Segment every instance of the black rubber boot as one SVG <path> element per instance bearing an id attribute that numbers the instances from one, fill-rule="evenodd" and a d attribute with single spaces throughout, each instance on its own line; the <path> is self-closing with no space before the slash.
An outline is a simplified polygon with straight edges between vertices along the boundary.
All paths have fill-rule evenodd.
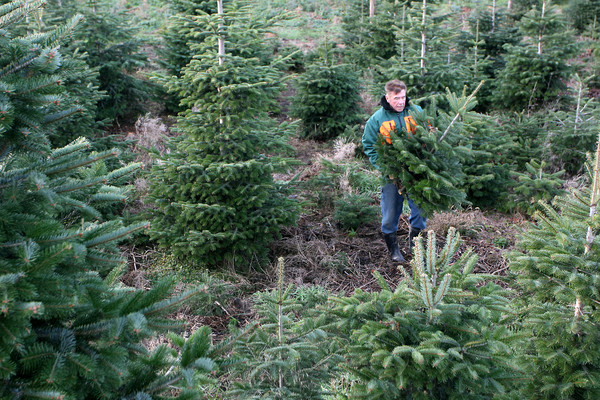
<path id="1" fill-rule="evenodd" d="M 388 234 L 384 234 L 384 238 L 389 251 L 391 260 L 397 262 L 404 262 L 405 260 L 400 250 L 398 245 L 397 234 L 395 233 Z"/>
<path id="2" fill-rule="evenodd" d="M 409 228 L 408 248 L 408 249 L 411 254 L 414 243 L 414 239 L 420 234 L 421 230 L 422 229 L 413 228 L 412 226 L 410 227 Z"/>

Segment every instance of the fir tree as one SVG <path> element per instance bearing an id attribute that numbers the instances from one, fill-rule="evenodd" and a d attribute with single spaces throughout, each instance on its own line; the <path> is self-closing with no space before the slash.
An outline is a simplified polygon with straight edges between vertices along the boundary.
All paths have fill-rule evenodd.
<path id="1" fill-rule="evenodd" d="M 547 116 L 542 113 L 537 113 L 531 114 L 520 112 L 521 113 L 504 114 L 498 117 L 499 125 L 497 135 L 505 138 L 510 142 L 505 154 L 505 160 L 510 163 L 512 171 L 526 171 L 526 164 L 532 159 L 540 160 L 545 159 L 546 155 L 544 147 L 547 137 Z"/>
<path id="2" fill-rule="evenodd" d="M 421 2 L 411 2 L 401 9 L 397 7 L 398 11 L 395 18 L 396 50 L 395 55 L 376 67 L 378 83 L 379 87 L 391 77 L 397 77 L 407 83 L 409 96 L 421 96 L 445 92 L 446 88 L 454 92 L 460 91 L 465 84 L 474 88 L 482 78 L 475 79 L 469 70 L 469 66 L 462 62 L 464 56 L 455 51 L 458 47 L 458 23 L 438 9 L 435 3 L 423 1 Z"/>
<path id="3" fill-rule="evenodd" d="M 596 153 L 595 167 L 589 168 L 592 185 L 555 199 L 554 208 L 542 202 L 543 209 L 535 213 L 534 221 L 519 241 L 519 251 L 509 255 L 510 267 L 519 283 L 524 301 L 519 302 L 524 328 L 532 333 L 523 352 L 522 361 L 528 379 L 519 394 L 521 398 L 536 399 L 594 399 L 600 395 L 600 354 L 598 350 L 599 332 L 598 328 L 599 311 L 598 282 L 599 278 L 597 265 L 600 258 L 598 236 L 599 229 L 597 212 L 600 147 Z"/>
<path id="4" fill-rule="evenodd" d="M 327 300 L 327 294 L 322 288 L 316 287 L 296 288 L 292 285 L 285 287 L 283 280 L 284 260 L 280 257 L 278 267 L 278 288 L 272 291 L 255 293 L 254 300 L 258 315 L 258 323 L 256 328 L 247 338 L 237 341 L 232 355 L 238 362 L 232 366 L 231 377 L 234 383 L 227 393 L 227 397 L 238 399 L 296 399 L 301 400 L 324 399 L 326 394 L 325 388 L 333 377 L 342 358 L 338 355 L 339 344 L 323 331 L 329 317 L 324 311 Z"/>
<path id="5" fill-rule="evenodd" d="M 98 84 L 100 89 L 106 95 L 94 99 L 97 104 L 95 119 L 103 124 L 110 123 L 121 118 L 134 116 L 142 110 L 141 103 L 148 98 L 149 86 L 142 80 L 135 76 L 136 71 L 146 64 L 147 57 L 141 50 L 143 42 L 137 37 L 138 30 L 131 22 L 131 16 L 112 1 L 104 0 L 88 0 L 84 1 L 68 0 L 48 0 L 49 4 L 48 10 L 43 14 L 39 24 L 41 30 L 63 22 L 76 14 L 84 16 L 79 28 L 64 44 L 63 52 L 68 53 L 77 52 L 86 56 L 85 62 L 98 74 L 92 84 Z"/>
<path id="6" fill-rule="evenodd" d="M 297 93 L 292 99 L 291 116 L 301 119 L 300 130 L 301 136 L 317 140 L 327 140 L 335 138 L 344 133 L 345 130 L 357 125 L 363 120 L 359 107 L 360 99 L 359 93 L 361 88 L 358 75 L 349 64 L 337 64 L 329 60 L 328 51 L 325 47 L 324 58 L 308 66 L 295 82 Z"/>
<path id="7" fill-rule="evenodd" d="M 464 123 L 462 116 L 472 110 L 476 103 L 474 97 L 475 91 L 469 96 L 458 97 L 448 91 L 446 98 L 454 115 L 448 114 L 437 108 L 435 101 L 422 113 L 415 115 L 416 128 L 414 132 L 390 132 L 391 144 L 382 139 L 376 146 L 380 155 L 378 162 L 382 164 L 384 176 L 392 177 L 401 192 L 408 195 L 423 211 L 426 215 L 430 215 L 435 211 L 447 210 L 454 206 L 459 206 L 465 202 L 466 197 L 464 185 L 465 176 L 461 162 L 468 157 L 469 149 L 460 145 L 463 138 Z"/>
<path id="8" fill-rule="evenodd" d="M 507 156 L 513 148 L 512 139 L 502 134 L 496 121 L 492 118 L 484 114 L 477 113 L 472 110 L 464 114 L 462 120 L 463 138 L 459 143 L 470 148 L 470 157 L 462 159 L 462 165 L 465 176 L 464 182 L 467 200 L 475 206 L 505 208 L 509 187 L 511 183 L 510 172 L 512 165 L 512 160 Z"/>
<path id="9" fill-rule="evenodd" d="M 592 151 L 595 144 L 600 107 L 594 99 L 585 97 L 585 85 L 582 79 L 577 75 L 576 93 L 574 98 L 575 104 L 567 110 L 560 110 L 552 113 L 547 140 L 550 146 L 550 154 L 547 158 L 550 164 L 557 169 L 563 169 L 568 173 L 572 175 L 581 173 L 586 159 L 586 154 Z"/>
<path id="10" fill-rule="evenodd" d="M 539 162 L 532 160 L 526 164 L 526 172 L 520 172 L 514 171 L 510 174 L 515 178 L 513 193 L 511 194 L 512 204 L 511 208 L 515 208 L 521 211 L 529 214 L 533 214 L 540 200 L 550 201 L 562 192 L 561 187 L 564 182 L 561 178 L 564 173 L 564 169 L 553 173 L 546 172 L 547 167 L 547 163 L 543 161 Z"/>
<path id="11" fill-rule="evenodd" d="M 517 28 L 511 25 L 507 14 L 498 10 L 493 14 L 488 10 L 486 5 L 486 9 L 473 11 L 468 20 L 470 30 L 463 33 L 463 37 L 458 44 L 469 61 L 469 68 L 476 81 L 483 80 L 487 82 L 480 90 L 477 97 L 478 101 L 476 110 L 482 112 L 494 108 L 494 87 L 493 83 L 497 78 L 498 73 L 504 69 L 506 51 L 503 46 L 507 44 L 515 45 L 521 40 L 521 36 Z"/>
<path id="12" fill-rule="evenodd" d="M 507 52 L 505 69 L 500 73 L 496 82 L 496 102 L 505 108 L 519 111 L 535 109 L 547 102 L 556 100 L 557 96 L 565 89 L 564 81 L 570 77 L 572 70 L 567 61 L 576 51 L 575 39 L 570 32 L 566 31 L 565 23 L 555 9 L 544 1 L 541 8 L 534 8 L 523 17 L 519 23 L 519 28 L 525 37 L 520 45 L 505 45 Z"/>
<path id="13" fill-rule="evenodd" d="M 197 398 L 199 390 L 195 388 L 203 372 L 197 362 L 200 357 L 215 358 L 210 347 L 195 345 L 210 340 L 207 331 L 201 332 L 186 341 L 180 337 L 181 359 L 164 345 L 151 353 L 142 346 L 142 341 L 161 331 L 175 328 L 181 325 L 164 317 L 179 304 L 197 293 L 198 289 L 172 296 L 173 282 L 166 279 L 147 292 L 127 288 L 118 281 L 126 266 L 117 243 L 132 233 L 148 226 L 145 222 L 126 227 L 119 218 L 107 219 L 100 210 L 106 204 L 125 201 L 127 197 L 121 182 L 141 166 L 132 164 L 116 169 L 106 169 L 106 161 L 119 155 L 116 151 L 92 152 L 88 141 L 81 138 L 64 147 L 50 150 L 46 136 L 48 126 L 57 120 L 57 113 L 50 114 L 47 105 L 54 102 L 58 85 L 56 77 L 61 57 L 57 49 L 61 39 L 72 31 L 77 20 L 44 34 L 11 37 L 11 24 L 31 13 L 39 12 L 43 2 L 15 1 L 0 7 L 0 85 L 3 89 L 0 102 L 4 118 L 0 118 L 2 133 L 0 169 L 0 331 L 0 398 L 7 399 L 71 398 L 157 398 L 170 396 L 173 388 L 179 390 L 184 398 Z M 169 377 L 163 374 L 171 367 Z M 67 116 L 72 110 L 61 111 Z"/>
<path id="14" fill-rule="evenodd" d="M 197 49 L 204 48 L 185 69 L 181 79 L 172 80 L 170 88 L 183 98 L 181 105 L 188 109 L 179 118 L 178 129 L 184 134 L 170 142 L 171 153 L 163 156 L 161 162 L 152 169 L 151 195 L 157 207 L 154 218 L 153 235 L 161 245 L 168 246 L 179 257 L 194 257 L 197 263 L 218 264 L 228 260 L 246 269 L 255 256 L 261 259 L 266 255 L 268 244 L 279 235 L 280 225 L 295 223 L 296 203 L 285 197 L 285 188 L 274 181 L 272 174 L 277 171 L 285 170 L 287 161 L 274 155 L 285 148 L 286 125 L 278 125 L 266 116 L 281 86 L 281 73 L 271 65 L 263 65 L 260 59 L 216 54 L 217 36 L 204 39 Z M 204 28 L 209 32 L 215 32 L 221 23 L 228 38 L 231 23 L 239 31 L 243 27 L 236 25 L 236 14 L 248 15 L 248 6 L 231 10 L 232 15 L 224 19 L 220 15 L 205 16 Z M 255 41 L 262 40 L 257 35 Z M 211 51 L 209 45 L 215 45 Z"/>
<path id="15" fill-rule="evenodd" d="M 343 26 L 343 41 L 347 48 L 347 56 L 353 63 L 365 69 L 373 66 L 374 60 L 380 59 L 387 60 L 396 54 L 396 48 L 394 27 L 399 17 L 399 8 L 395 1 L 383 0 L 378 2 L 375 15 L 369 17 L 369 0 L 350 0 L 342 20 Z"/>
<path id="16" fill-rule="evenodd" d="M 333 220 L 340 224 L 344 229 L 351 230 L 356 230 L 361 226 L 369 223 L 377 219 L 379 215 L 379 207 L 374 205 L 374 201 L 371 196 L 364 194 L 352 194 L 350 193 L 335 201 L 335 210 L 333 216 Z"/>
<path id="17" fill-rule="evenodd" d="M 342 335 L 347 335 L 346 362 L 345 366 L 359 381 L 351 387 L 350 398 L 389 399 L 405 398 L 410 399 L 484 399 L 510 390 L 516 369 L 511 360 L 510 342 L 517 337 L 504 327 L 503 314 L 509 311 L 507 293 L 496 284 L 483 284 L 490 276 L 475 274 L 476 256 L 469 251 L 457 257 L 459 236 L 453 228 L 449 230 L 444 248 L 438 254 L 435 235 L 430 230 L 427 240 L 427 247 L 423 246 L 423 238 L 419 237 L 411 263 L 412 273 L 403 270 L 406 277 L 392 290 L 379 274 L 375 273 L 382 290 L 368 294 L 358 289 L 351 297 L 339 297 L 332 300 L 338 304 L 332 313 L 336 316 L 335 331 Z"/>
<path id="18" fill-rule="evenodd" d="M 60 85 L 60 95 L 47 108 L 48 113 L 60 115 L 60 119 L 53 123 L 48 133 L 48 137 L 52 146 L 63 146 L 80 136 L 89 137 L 97 136 L 105 122 L 97 120 L 97 110 L 98 102 L 107 96 L 104 91 L 99 90 L 99 77 L 98 68 L 89 67 L 87 54 L 79 49 L 66 49 L 64 44 L 61 44 L 60 58 L 57 62 L 59 67 L 56 71 L 57 79 Z M 53 30 L 58 25 L 63 25 L 77 13 L 71 11 L 68 16 L 56 13 L 57 7 L 52 2 L 44 11 L 23 19 L 12 25 L 10 31 L 12 35 L 24 34 L 28 32 L 40 34 Z M 68 43 L 68 38 L 75 34 L 76 29 L 63 41 Z M 74 112 L 65 114 L 66 108 Z M 82 21 L 77 24 L 81 27 Z"/>

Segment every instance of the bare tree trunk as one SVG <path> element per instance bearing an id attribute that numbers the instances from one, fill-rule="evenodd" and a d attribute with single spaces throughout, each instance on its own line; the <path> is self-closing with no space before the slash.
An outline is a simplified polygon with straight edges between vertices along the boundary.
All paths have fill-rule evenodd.
<path id="1" fill-rule="evenodd" d="M 578 129 L 578 124 L 581 118 L 580 119 L 581 109 L 581 102 L 583 86 L 583 83 L 577 73 L 576 77 L 579 85 L 578 90 L 577 104 L 574 125 L 574 134 L 576 137 Z"/>
<path id="2" fill-rule="evenodd" d="M 543 28 L 543 24 L 540 28 L 539 36 L 538 41 L 538 55 L 541 55 L 542 53 L 542 46 Z M 545 15 L 545 11 L 546 3 L 545 1 L 543 2 L 542 11 L 541 17 L 543 21 L 543 19 Z"/>
<path id="3" fill-rule="evenodd" d="M 479 77 L 478 76 L 478 51 L 479 31 L 479 20 L 478 18 L 476 25 L 476 38 L 474 52 L 474 68 L 475 78 Z"/>
<path id="4" fill-rule="evenodd" d="M 495 23 L 496 5 L 496 0 L 493 0 L 492 5 L 492 27 L 491 32 L 494 32 L 495 28 Z"/>
<path id="5" fill-rule="evenodd" d="M 223 31 L 225 26 L 221 23 L 219 23 L 218 28 L 218 61 L 219 65 L 223 65 L 225 61 L 225 46 L 224 33 Z M 223 8 L 223 4 L 222 0 L 217 0 L 218 14 L 221 21 L 224 13 Z M 222 126 L 223 122 L 223 118 L 219 118 L 219 122 Z M 220 94 L 220 87 L 217 89 Z"/>
<path id="6" fill-rule="evenodd" d="M 426 14 L 427 0 L 423 0 L 422 13 L 422 21 L 421 44 L 422 45 L 421 52 L 421 62 L 420 60 L 421 75 L 424 76 L 425 74 L 425 65 L 426 43 Z"/>
<path id="7" fill-rule="evenodd" d="M 369 0 L 369 17 L 373 17 L 375 14 L 375 0 Z"/>
<path id="8" fill-rule="evenodd" d="M 508 4 L 507 7 L 508 11 L 510 11 L 512 7 L 512 0 L 508 0 Z"/>
<path id="9" fill-rule="evenodd" d="M 600 177 L 600 135 L 599 135 L 596 154 L 594 173 L 590 203 L 590 208 L 589 215 L 590 219 L 595 217 L 598 199 L 598 193 Z M 587 255 L 591 249 L 595 236 L 591 226 L 588 226 L 586 238 L 586 243 L 584 251 L 584 255 Z M 574 307 L 574 318 L 577 319 L 583 315 L 581 300 L 577 295 Z"/>
<path id="10" fill-rule="evenodd" d="M 224 42 L 225 42 L 223 34 L 223 24 L 219 22 L 218 30 L 219 28 L 218 45 L 218 51 L 219 65 L 223 65 L 225 58 L 225 46 Z M 223 4 L 222 0 L 217 0 L 218 12 L 219 17 L 222 18 L 223 14 L 224 14 L 223 9 Z"/>
<path id="11" fill-rule="evenodd" d="M 600 168 L 600 134 L 597 147 L 593 181 L 592 188 L 590 203 L 590 210 L 589 215 L 591 219 L 596 213 L 597 204 L 598 200 L 598 193 L 600 177 L 599 178 Z M 584 254 L 588 254 L 591 249 L 592 244 L 595 236 L 594 235 L 591 226 L 588 226 L 588 229 L 586 238 L 587 242 L 585 248 Z"/>
<path id="12" fill-rule="evenodd" d="M 403 5 L 402 16 L 402 29 L 401 48 L 401 52 L 400 57 L 401 55 L 401 61 L 404 61 L 404 50 L 405 42 L 404 38 L 405 30 L 405 26 L 406 8 L 406 4 Z"/>

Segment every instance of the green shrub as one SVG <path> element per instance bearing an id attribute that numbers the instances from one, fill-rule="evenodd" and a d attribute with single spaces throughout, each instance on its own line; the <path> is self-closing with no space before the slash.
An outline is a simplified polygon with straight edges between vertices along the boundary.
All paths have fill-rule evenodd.
<path id="1" fill-rule="evenodd" d="M 597 211 L 590 216 L 591 206 L 599 193 L 592 194 L 591 183 L 580 189 L 554 199 L 554 207 L 544 203 L 543 208 L 534 214 L 534 222 L 529 225 L 518 242 L 518 251 L 508 255 L 510 269 L 516 278 L 521 292 L 517 310 L 528 337 L 520 354 L 525 379 L 517 398 L 540 400 L 544 399 L 551 400 L 594 399 L 600 397 L 600 329 L 600 298 L 598 292 L 600 249 L 598 216 Z"/>
<path id="2" fill-rule="evenodd" d="M 337 366 L 341 361 L 338 342 L 332 339 L 324 330 L 329 315 L 325 312 L 328 295 L 324 289 L 318 286 L 297 288 L 292 285 L 283 287 L 283 259 L 279 258 L 279 281 L 277 289 L 265 292 L 258 292 L 253 297 L 257 313 L 257 321 L 254 331 L 248 336 L 237 341 L 234 348 L 233 358 L 239 362 L 232 365 L 230 369 L 233 385 L 227 392 L 227 397 L 237 399 L 270 399 L 274 400 L 295 399 L 300 400 L 323 399 L 326 392 L 324 388 L 337 373 Z"/>
<path id="3" fill-rule="evenodd" d="M 363 121 L 359 106 L 360 100 L 360 86 L 358 74 L 347 64 L 332 65 L 322 62 L 307 66 L 306 71 L 294 82 L 298 94 L 292 99 L 291 112 L 292 117 L 301 119 L 300 133 L 302 137 L 318 140 L 327 140 L 335 138 L 342 134 L 348 126 L 358 124 Z"/>
<path id="4" fill-rule="evenodd" d="M 333 216 L 334 221 L 341 225 L 342 228 L 348 230 L 357 230 L 360 226 L 372 223 L 378 219 L 379 211 L 379 207 L 373 204 L 373 200 L 370 196 L 362 194 L 347 194 L 343 197 L 335 201 L 335 210 Z"/>
<path id="5" fill-rule="evenodd" d="M 244 58 L 227 52 L 224 63 L 220 63 L 211 43 L 217 39 L 210 29 L 222 21 L 215 15 L 205 15 L 197 27 L 199 35 L 203 34 L 206 39 L 196 44 L 200 53 L 183 69 L 181 78 L 173 77 L 169 89 L 182 97 L 181 106 L 186 108 L 178 120 L 177 129 L 185 134 L 172 139 L 169 143 L 170 152 L 163 155 L 160 162 L 152 168 L 150 176 L 150 198 L 157 204 L 153 214 L 152 236 L 163 246 L 167 247 L 179 258 L 186 258 L 193 262 L 212 266 L 233 265 L 247 270 L 252 262 L 265 262 L 270 242 L 279 236 L 281 226 L 295 223 L 298 207 L 296 201 L 288 197 L 290 187 L 274 181 L 273 173 L 287 171 L 292 162 L 280 155 L 288 149 L 286 139 L 294 126 L 286 123 L 278 124 L 267 115 L 282 87 L 282 73 L 272 65 L 265 65 L 255 57 Z M 261 46 L 263 31 L 248 30 L 250 8 L 244 7 L 227 10 L 228 24 L 223 29 L 227 35 L 245 35 L 242 42 L 233 41 L 231 45 Z M 234 47 L 238 53 L 243 50 Z"/>
<path id="6" fill-rule="evenodd" d="M 560 177 L 564 174 L 564 170 L 552 173 L 546 172 L 547 163 L 543 161 L 539 162 L 532 160 L 526 166 L 526 172 L 512 172 L 511 174 L 515 179 L 513 193 L 509 196 L 512 200 L 510 207 L 531 215 L 538 209 L 538 202 L 541 200 L 550 201 L 556 196 L 563 192 L 561 187 L 564 182 Z"/>
<path id="7" fill-rule="evenodd" d="M 512 361 L 513 353 L 510 344 L 516 336 L 506 328 L 503 318 L 510 311 L 508 293 L 496 284 L 484 282 L 493 277 L 473 273 L 477 258 L 469 251 L 458 257 L 459 235 L 451 228 L 444 247 L 438 254 L 434 232 L 428 232 L 427 247 L 423 246 L 423 238 L 419 237 L 411 264 L 412 272 L 404 271 L 405 277 L 393 291 L 379 274 L 375 273 L 382 291 L 369 293 L 358 290 L 350 297 L 339 297 L 332 299 L 337 305 L 332 312 L 337 319 L 333 325 L 336 333 L 347 339 L 345 368 L 358 380 L 350 389 L 350 398 L 389 399 L 477 399 L 488 398 L 509 391 L 514 382 L 516 369 Z"/>

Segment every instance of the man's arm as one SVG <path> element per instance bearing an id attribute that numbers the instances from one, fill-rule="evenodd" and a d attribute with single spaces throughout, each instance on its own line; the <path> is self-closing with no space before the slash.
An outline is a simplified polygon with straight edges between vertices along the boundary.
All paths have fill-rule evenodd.
<path id="1" fill-rule="evenodd" d="M 368 156 L 371 163 L 376 169 L 380 170 L 376 163 L 378 156 L 374 146 L 378 138 L 379 133 L 377 124 L 375 120 L 371 117 L 367 122 L 365 126 L 364 131 L 362 138 L 363 149 L 364 153 Z"/>

